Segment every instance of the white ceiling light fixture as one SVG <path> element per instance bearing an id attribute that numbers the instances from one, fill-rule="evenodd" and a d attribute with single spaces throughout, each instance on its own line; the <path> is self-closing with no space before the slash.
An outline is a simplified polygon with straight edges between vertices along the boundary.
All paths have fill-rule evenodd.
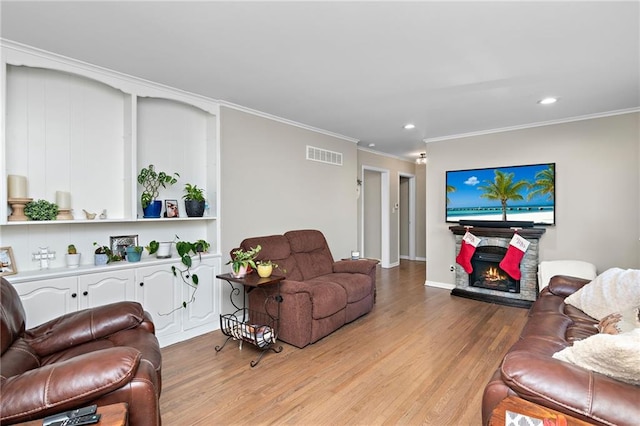
<path id="1" fill-rule="evenodd" d="M 402 127 L 406 130 L 414 129 L 415 127 L 415 125 L 411 123 L 408 123 L 406 124 Z"/>
<path id="2" fill-rule="evenodd" d="M 544 105 L 548 105 L 556 103 L 558 100 L 558 98 L 554 97 L 546 97 L 548 98 L 544 98 L 538 101 L 538 104 Z"/>
<path id="3" fill-rule="evenodd" d="M 416 159 L 416 164 L 426 164 L 427 162 L 426 153 L 420 153 L 420 157 Z"/>

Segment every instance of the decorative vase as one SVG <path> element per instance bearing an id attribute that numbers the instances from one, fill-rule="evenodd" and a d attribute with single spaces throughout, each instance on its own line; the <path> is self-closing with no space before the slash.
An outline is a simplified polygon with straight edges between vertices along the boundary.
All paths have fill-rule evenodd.
<path id="1" fill-rule="evenodd" d="M 66 263 L 67 267 L 72 268 L 76 268 L 78 267 L 80 263 L 81 253 L 76 253 L 78 254 L 66 254 Z"/>
<path id="2" fill-rule="evenodd" d="M 205 201 L 189 200 L 185 200 L 185 210 L 188 217 L 202 217 L 204 213 L 205 207 Z"/>
<path id="3" fill-rule="evenodd" d="M 241 265 L 238 269 L 238 271 L 235 271 L 233 267 L 232 268 L 231 275 L 236 278 L 242 278 L 246 276 L 247 272 L 248 265 Z"/>
<path id="4" fill-rule="evenodd" d="M 154 200 L 150 202 L 150 204 L 145 208 L 143 208 L 143 217 L 146 218 L 159 218 L 161 217 L 162 205 L 162 201 L 158 200 Z"/>
<path id="5" fill-rule="evenodd" d="M 94 257 L 94 263 L 96 266 L 105 265 L 108 263 L 108 259 L 109 259 L 107 254 L 95 254 Z"/>
<path id="6" fill-rule="evenodd" d="M 156 257 L 159 258 L 170 258 L 172 255 L 172 248 L 173 242 L 159 242 L 159 247 L 156 253 Z"/>
<path id="7" fill-rule="evenodd" d="M 271 276 L 273 269 L 273 265 L 257 265 L 257 271 L 259 276 L 263 278 L 267 278 Z"/>
<path id="8" fill-rule="evenodd" d="M 126 257 L 128 262 L 139 262 L 141 259 L 142 251 L 142 247 L 130 246 L 129 245 L 126 249 Z"/>

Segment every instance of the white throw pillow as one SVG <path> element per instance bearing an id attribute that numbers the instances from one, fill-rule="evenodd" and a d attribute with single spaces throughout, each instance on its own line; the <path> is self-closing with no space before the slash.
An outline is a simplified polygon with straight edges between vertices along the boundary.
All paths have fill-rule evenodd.
<path id="1" fill-rule="evenodd" d="M 568 362 L 583 368 L 606 375 L 615 379 L 636 385 L 640 385 L 640 327 L 629 332 L 618 334 L 597 334 L 580 341 L 574 342 L 573 346 L 568 347 L 554 354 L 553 358 Z"/>
<path id="2" fill-rule="evenodd" d="M 538 279 L 539 291 L 541 291 L 548 285 L 551 278 L 556 275 L 563 275 L 592 280 L 596 278 L 597 274 L 595 265 L 584 261 L 572 260 L 556 260 L 552 261 L 541 261 L 538 267 Z"/>
<path id="3" fill-rule="evenodd" d="M 629 269 L 611 268 L 599 275 L 592 281 L 584 286 L 579 290 L 565 298 L 565 303 L 573 306 L 581 310 L 590 316 L 599 320 L 612 313 L 624 311 L 635 307 L 640 306 L 640 270 Z"/>

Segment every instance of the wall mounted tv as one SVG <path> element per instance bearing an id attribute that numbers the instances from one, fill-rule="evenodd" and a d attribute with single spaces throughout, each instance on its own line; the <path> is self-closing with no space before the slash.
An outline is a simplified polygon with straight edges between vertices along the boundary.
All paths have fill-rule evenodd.
<path id="1" fill-rule="evenodd" d="M 540 225 L 555 225 L 555 163 L 449 171 L 446 172 L 446 222 L 496 222 L 525 221 Z"/>

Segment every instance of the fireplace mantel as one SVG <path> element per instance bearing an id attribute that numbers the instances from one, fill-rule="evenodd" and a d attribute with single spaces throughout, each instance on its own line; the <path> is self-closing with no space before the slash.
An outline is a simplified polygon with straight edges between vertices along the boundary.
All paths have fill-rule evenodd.
<path id="1" fill-rule="evenodd" d="M 516 230 L 512 228 L 480 227 L 477 226 L 473 227 L 468 227 L 470 232 L 474 235 L 480 237 L 486 236 L 487 237 L 494 237 L 511 238 Z M 540 239 L 542 235 L 546 232 L 546 228 L 519 228 L 517 233 L 525 239 L 530 238 Z M 448 227 L 454 235 L 464 235 L 467 230 L 467 227 L 457 225 Z"/>

